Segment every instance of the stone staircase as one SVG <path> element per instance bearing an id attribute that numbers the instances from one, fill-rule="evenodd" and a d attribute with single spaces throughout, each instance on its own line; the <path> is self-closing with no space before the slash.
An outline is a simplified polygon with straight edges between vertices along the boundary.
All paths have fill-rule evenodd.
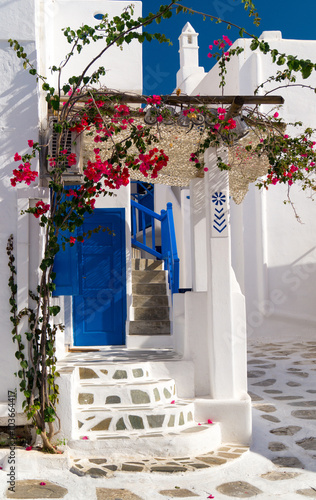
<path id="1" fill-rule="evenodd" d="M 158 335 L 170 335 L 169 304 L 167 274 L 163 269 L 163 261 L 140 258 L 134 258 L 132 261 L 132 286 L 133 308 L 134 316 L 129 325 L 129 335 L 147 335 L 151 336 Z"/>
<path id="2" fill-rule="evenodd" d="M 219 447 L 221 442 L 221 434 L 219 424 L 205 424 L 194 422 L 194 401 L 177 397 L 176 383 L 172 378 L 152 376 L 152 362 L 147 361 L 129 362 L 110 362 L 99 364 L 90 364 L 74 367 L 74 387 L 75 407 L 72 411 L 73 415 L 73 434 L 68 446 L 82 455 L 82 452 L 115 458 L 122 457 L 152 457 L 183 456 L 206 453 Z"/>

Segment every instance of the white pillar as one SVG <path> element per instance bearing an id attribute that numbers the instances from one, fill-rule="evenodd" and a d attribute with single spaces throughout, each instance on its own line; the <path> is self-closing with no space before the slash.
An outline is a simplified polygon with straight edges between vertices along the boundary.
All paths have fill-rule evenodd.
<path id="1" fill-rule="evenodd" d="M 219 170 L 216 163 L 218 152 L 215 148 L 209 148 L 205 155 L 205 160 L 208 171 L 205 176 L 206 237 L 208 269 L 207 276 L 207 286 L 208 342 L 210 374 L 210 394 L 213 399 L 232 399 L 240 396 L 242 392 L 246 392 L 246 352 L 245 317 L 244 300 L 234 276 L 231 264 L 230 224 L 228 174 Z M 225 161 L 225 151 L 220 151 L 221 158 Z"/>

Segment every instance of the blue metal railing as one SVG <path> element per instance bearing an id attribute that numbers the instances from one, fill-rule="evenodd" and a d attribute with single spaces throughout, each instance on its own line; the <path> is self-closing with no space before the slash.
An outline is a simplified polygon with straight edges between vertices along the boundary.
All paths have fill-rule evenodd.
<path id="1" fill-rule="evenodd" d="M 161 215 L 141 205 L 131 199 L 132 223 L 132 245 L 151 254 L 159 259 L 165 260 L 165 268 L 168 272 L 168 277 L 169 287 L 172 293 L 178 293 L 179 287 L 179 258 L 178 258 L 172 207 L 171 203 L 167 203 L 167 210 L 162 210 Z M 159 252 L 156 247 L 156 242 L 155 227 L 159 222 L 161 225 L 161 251 Z M 145 220 L 145 216 L 150 217 L 151 223 L 148 229 L 149 235 L 146 234 Z M 138 231 L 136 211 L 138 210 L 138 219 L 142 221 L 142 230 Z M 151 234 L 151 246 L 147 245 L 147 237 Z M 137 241 L 137 233 L 142 234 L 142 241 Z"/>

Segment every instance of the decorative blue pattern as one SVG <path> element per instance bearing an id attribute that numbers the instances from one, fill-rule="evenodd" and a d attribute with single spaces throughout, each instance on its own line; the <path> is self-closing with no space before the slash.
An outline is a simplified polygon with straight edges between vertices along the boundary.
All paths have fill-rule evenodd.
<path id="1" fill-rule="evenodd" d="M 226 200 L 226 196 L 221 192 L 217 192 L 212 195 L 212 202 L 215 203 L 216 206 L 224 204 Z"/>
<path id="2" fill-rule="evenodd" d="M 223 231 L 227 226 L 225 216 L 224 208 L 215 208 L 214 214 L 213 227 L 218 233 L 222 233 Z M 226 201 L 226 196 L 221 192 L 217 192 L 212 195 L 212 202 L 217 206 L 222 206 Z"/>

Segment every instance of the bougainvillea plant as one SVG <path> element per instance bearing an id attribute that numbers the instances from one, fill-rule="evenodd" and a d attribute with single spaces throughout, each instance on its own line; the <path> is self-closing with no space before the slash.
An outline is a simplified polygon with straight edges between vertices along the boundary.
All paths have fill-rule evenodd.
<path id="1" fill-rule="evenodd" d="M 105 69 L 101 66 L 89 74 L 92 65 L 111 47 L 130 43 L 134 39 L 141 43 L 145 40 L 169 41 L 160 33 L 151 34 L 143 29 L 150 24 L 171 17 L 173 11 L 180 12 L 193 11 L 174 1 L 161 7 L 158 12 L 143 18 L 134 19 L 132 6 L 111 20 L 106 14 L 97 26 L 92 27 L 85 25 L 76 30 L 66 28 L 63 32 L 72 48 L 62 65 L 51 67 L 61 83 L 63 69 L 75 52 L 80 53 L 84 45 L 103 39 L 104 47 L 78 76 L 74 76 L 55 90 L 32 64 L 18 41 L 9 39 L 10 45 L 21 59 L 25 68 L 41 82 L 48 106 L 55 113 L 54 131 L 56 142 L 55 153 L 43 158 L 42 150 L 48 145 L 40 140 L 28 139 L 29 152 L 22 155 L 16 152 L 14 158 L 16 163 L 11 180 L 12 187 L 38 182 L 38 171 L 32 164 L 38 157 L 41 171 L 45 169 L 49 175 L 50 201 L 41 200 L 25 211 L 37 218 L 43 230 L 44 255 L 40 265 L 38 289 L 29 293 L 35 307 L 17 311 L 13 240 L 10 236 L 7 249 L 10 272 L 10 302 L 13 340 L 17 343 L 16 356 L 21 366 L 17 374 L 20 379 L 20 389 L 24 396 L 23 408 L 42 439 L 44 448 L 52 452 L 56 451 L 51 441 L 58 430 L 56 425 L 58 394 L 55 347 L 55 335 L 64 326 L 54 323 L 53 319 L 60 311 L 60 307 L 54 304 L 52 297 L 55 276 L 53 267 L 56 254 L 67 245 L 80 244 L 93 233 L 107 229 L 98 227 L 82 236 L 74 237 L 76 228 L 82 225 L 85 214 L 92 214 L 98 197 L 109 195 L 129 183 L 131 169 L 140 171 L 146 178 L 156 178 L 159 172 L 168 162 L 168 156 L 159 146 L 156 130 L 149 122 L 154 121 L 156 128 L 165 121 L 187 120 L 197 126 L 202 123 L 206 133 L 195 151 L 191 152 L 189 160 L 199 169 L 204 169 L 203 155 L 207 148 L 224 143 L 230 145 L 236 138 L 236 120 L 223 105 L 210 110 L 206 105 L 184 106 L 180 117 L 174 117 L 160 95 L 148 97 L 145 110 L 132 108 L 121 101 L 118 95 L 95 88 L 101 76 L 105 75 Z M 255 154 L 268 154 L 271 165 L 268 176 L 261 185 L 267 186 L 279 182 L 292 183 L 299 179 L 307 186 L 312 183 L 310 175 L 315 165 L 313 131 L 308 128 L 300 138 L 294 139 L 282 132 L 277 114 L 263 120 L 255 109 L 248 113 L 248 123 L 268 132 L 256 147 Z M 83 164 L 80 182 L 76 188 L 66 189 L 63 175 L 80 160 L 67 148 L 68 134 L 90 134 L 95 144 L 94 157 Z M 226 63 L 235 55 L 240 53 L 241 49 L 231 47 L 232 42 L 225 35 L 213 44 L 219 50 L 214 54 L 219 62 L 221 87 L 225 84 Z M 302 71 L 306 78 L 315 67 L 282 54 L 289 71 Z M 253 49 L 258 48 L 278 61 L 281 56 L 253 36 Z M 256 24 L 260 21 L 253 4 L 250 0 L 241 0 Z M 20 332 L 20 322 L 24 316 L 28 316 L 28 328 L 26 332 Z M 218 166 L 223 169 L 231 168 L 219 158 Z M 148 118 L 141 123 L 139 118 L 146 114 Z M 240 36 L 247 33 L 239 28 Z M 26 340 L 27 354 L 24 345 Z"/>

